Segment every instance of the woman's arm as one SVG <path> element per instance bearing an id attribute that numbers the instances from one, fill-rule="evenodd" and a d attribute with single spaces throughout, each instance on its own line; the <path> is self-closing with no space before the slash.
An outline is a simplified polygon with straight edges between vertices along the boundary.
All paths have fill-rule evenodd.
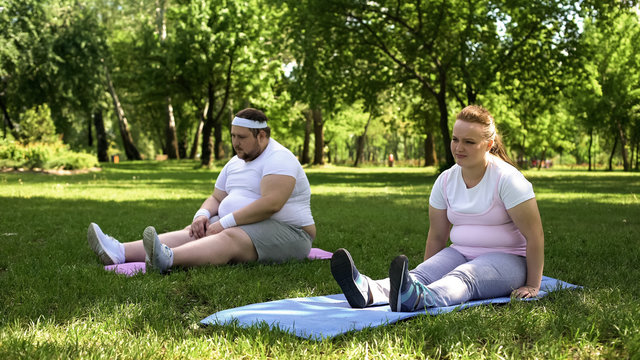
<path id="1" fill-rule="evenodd" d="M 447 217 L 447 211 L 439 209 L 429 206 L 429 222 L 430 222 L 425 250 L 424 260 L 426 260 L 440 251 L 445 248 L 449 236 L 451 225 Z"/>
<path id="2" fill-rule="evenodd" d="M 540 288 L 544 262 L 544 234 L 541 219 L 535 198 L 532 198 L 508 210 L 507 211 L 514 223 L 523 235 L 527 241 L 526 250 L 527 277 L 525 286 L 516 289 L 513 293 L 516 297 L 536 297 Z"/>

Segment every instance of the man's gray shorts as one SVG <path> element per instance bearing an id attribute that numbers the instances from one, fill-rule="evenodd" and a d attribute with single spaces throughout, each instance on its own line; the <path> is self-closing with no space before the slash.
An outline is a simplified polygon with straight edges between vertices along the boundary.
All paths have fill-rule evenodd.
<path id="1" fill-rule="evenodd" d="M 252 241 L 255 248 L 258 254 L 258 261 L 263 262 L 281 262 L 293 259 L 301 260 L 307 257 L 310 251 L 312 242 L 311 236 L 301 228 L 283 223 L 277 220 L 269 219 L 260 222 L 246 225 L 240 225 L 239 227 L 246 232 Z"/>

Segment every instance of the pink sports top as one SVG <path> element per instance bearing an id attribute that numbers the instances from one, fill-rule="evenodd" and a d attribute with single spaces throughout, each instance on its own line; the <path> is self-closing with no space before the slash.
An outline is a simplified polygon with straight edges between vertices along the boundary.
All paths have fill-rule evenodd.
<path id="1" fill-rule="evenodd" d="M 497 252 L 526 256 L 526 240 L 510 217 L 503 202 L 500 198 L 498 187 L 500 176 L 496 182 L 494 196 L 490 207 L 484 212 L 477 214 L 466 214 L 452 210 L 446 193 L 448 173 L 443 179 L 444 198 L 447 203 L 447 216 L 452 226 L 450 237 L 453 247 L 467 258 L 472 259 L 486 253 Z"/>

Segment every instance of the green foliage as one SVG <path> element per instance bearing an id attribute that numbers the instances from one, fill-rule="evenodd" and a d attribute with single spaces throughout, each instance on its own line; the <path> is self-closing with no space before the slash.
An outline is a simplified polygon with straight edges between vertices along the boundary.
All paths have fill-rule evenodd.
<path id="1" fill-rule="evenodd" d="M 14 132 L 31 110 L 47 103 L 56 131 L 73 150 L 93 147 L 92 113 L 103 110 L 109 140 L 119 131 L 105 93 L 105 67 L 109 68 L 136 142 L 148 157 L 165 150 L 166 107 L 172 103 L 180 146 L 189 152 L 202 117 L 218 118 L 208 129 L 229 157 L 228 120 L 232 113 L 246 106 L 262 107 L 270 117 L 277 137 L 296 150 L 303 148 L 306 121 L 300 112 L 311 108 L 322 112 L 327 152 L 345 162 L 363 129 L 351 126 L 351 107 L 363 105 L 362 114 L 372 114 L 366 151 L 377 154 L 393 152 L 399 157 L 425 156 L 424 138 L 434 139 L 440 160 L 448 160 L 449 134 L 454 114 L 467 103 L 481 103 L 495 113 L 510 151 L 519 158 L 550 157 L 569 150 L 575 155 L 590 154 L 585 141 L 592 133 L 603 138 L 601 152 L 608 152 L 617 137 L 632 158 L 640 143 L 638 70 L 638 26 L 637 1 L 612 2 L 592 1 L 422 1 L 418 2 L 334 0 L 275 1 L 271 0 L 209 1 L 5 0 L 0 7 L 0 118 L 14 122 L 6 132 Z"/>
<path id="2" fill-rule="evenodd" d="M 29 109 L 22 114 L 20 121 L 20 130 L 19 135 L 21 142 L 26 144 L 37 143 L 39 142 L 49 144 L 57 142 L 58 138 L 56 134 L 56 130 L 51 115 L 49 105 L 45 104 L 35 108 Z"/>
<path id="3" fill-rule="evenodd" d="M 95 156 L 87 153 L 79 153 L 69 150 L 67 146 L 60 143 L 31 143 L 27 145 L 22 145 L 14 141 L 0 140 L 0 168 L 57 169 L 74 170 L 81 169 L 85 169 L 97 166 L 97 160 Z"/>

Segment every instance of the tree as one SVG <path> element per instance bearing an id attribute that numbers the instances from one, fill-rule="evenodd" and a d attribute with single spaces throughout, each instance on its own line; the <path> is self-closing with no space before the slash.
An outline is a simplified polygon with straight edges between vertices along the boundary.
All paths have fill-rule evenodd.
<path id="1" fill-rule="evenodd" d="M 352 68 L 355 58 L 350 50 L 349 44 L 351 40 L 342 33 L 335 31 L 332 23 L 336 20 L 326 10 L 326 5 L 312 0 L 306 1 L 286 1 L 288 11 L 280 26 L 286 39 L 291 58 L 289 62 L 294 65 L 290 75 L 292 86 L 290 92 L 295 100 L 305 103 L 310 108 L 305 112 L 306 122 L 312 125 L 315 143 L 313 164 L 319 165 L 324 163 L 324 151 L 325 145 L 324 128 L 328 117 L 332 116 L 343 98 L 349 96 L 345 92 L 353 78 Z M 307 142 L 309 137 L 305 136 L 304 149 L 310 148 Z"/>
<path id="2" fill-rule="evenodd" d="M 341 25 L 336 26 L 336 21 L 332 22 L 333 32 L 349 33 L 359 45 L 369 49 L 370 58 L 384 57 L 393 64 L 398 81 L 411 81 L 421 89 L 417 93 L 424 94 L 423 103 L 433 101 L 437 106 L 439 114 L 438 126 L 443 144 L 449 144 L 450 100 L 454 100 L 461 107 L 478 101 L 481 95 L 487 94 L 496 81 L 498 74 L 519 74 L 514 69 L 529 69 L 529 76 L 544 78 L 548 63 L 539 62 L 546 67 L 537 70 L 530 62 L 542 50 L 560 55 L 573 45 L 578 32 L 573 18 L 584 10 L 585 4 L 578 4 L 568 0 L 559 2 L 535 1 L 530 2 L 454 1 L 406 2 L 380 1 L 332 0 L 326 6 L 326 10 L 332 17 L 341 19 Z M 453 159 L 449 147 L 444 145 L 446 164 L 453 164 Z"/>
<path id="3" fill-rule="evenodd" d="M 172 32 L 167 41 L 172 58 L 171 62 L 180 65 L 175 74 L 175 81 L 184 96 L 196 105 L 198 114 L 205 114 L 202 127 L 201 162 L 202 166 L 209 166 L 213 157 L 218 160 L 223 157 L 222 134 L 224 115 L 230 112 L 230 103 L 236 97 L 245 100 L 238 103 L 243 103 L 269 82 L 259 73 L 270 74 L 266 42 L 270 29 L 266 18 L 268 11 L 262 3 L 254 0 L 240 1 L 201 2 L 193 0 L 181 2 L 167 10 L 167 21 L 172 24 Z"/>
<path id="4" fill-rule="evenodd" d="M 583 112 L 577 112 L 576 116 L 588 129 L 591 137 L 594 129 L 602 130 L 614 140 L 609 162 L 611 170 L 613 157 L 619 143 L 624 170 L 629 171 L 632 166 L 628 152 L 636 142 L 634 135 L 637 131 L 634 126 L 639 116 L 637 109 L 640 104 L 640 74 L 636 71 L 640 66 L 640 21 L 637 13 L 621 10 L 618 14 L 609 18 L 585 22 L 584 40 L 585 52 L 581 59 L 583 65 L 580 80 L 574 89 L 575 96 L 571 104 L 574 109 L 582 108 Z"/>

